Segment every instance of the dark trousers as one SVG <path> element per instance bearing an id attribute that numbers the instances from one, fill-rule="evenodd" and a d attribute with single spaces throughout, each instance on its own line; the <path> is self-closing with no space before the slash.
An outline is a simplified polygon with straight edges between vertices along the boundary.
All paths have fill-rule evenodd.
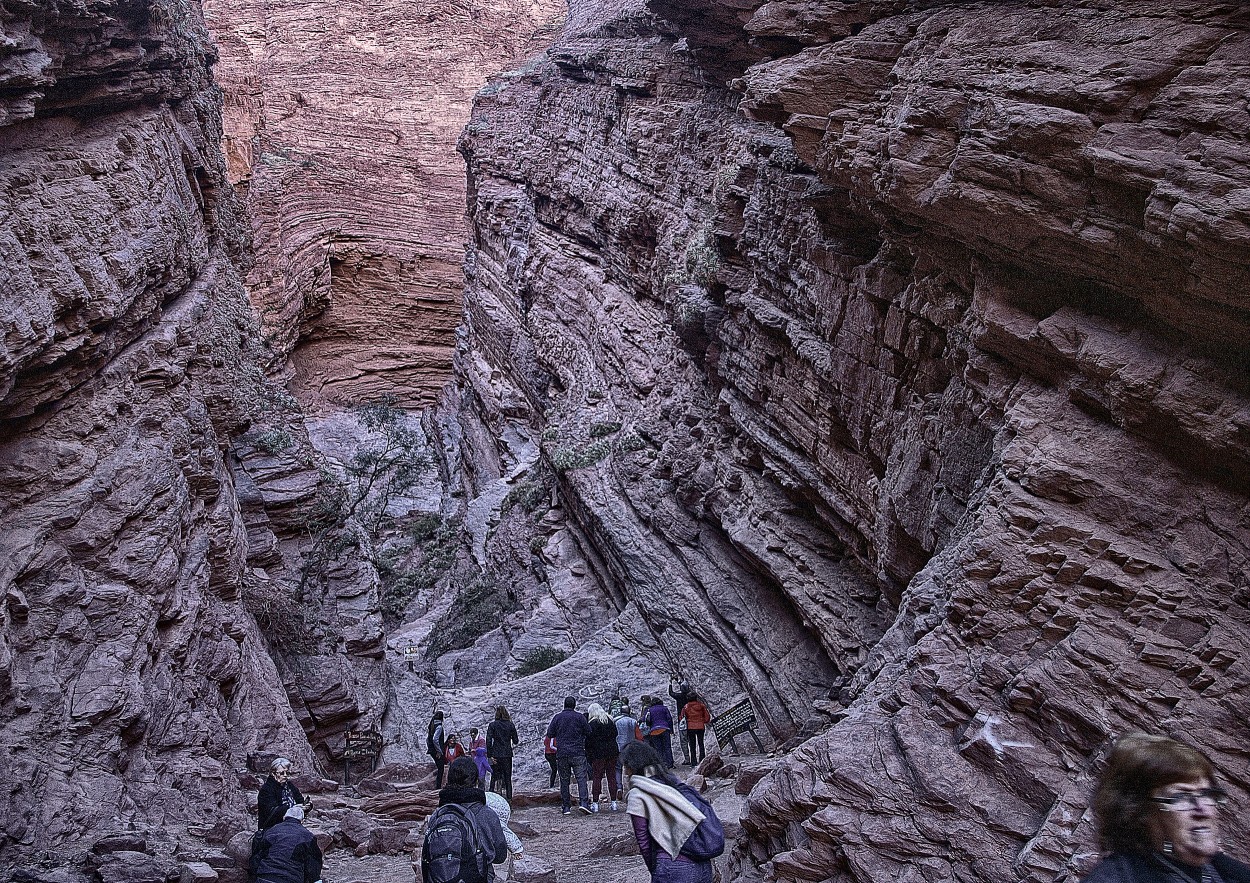
<path id="1" fill-rule="evenodd" d="M 606 775 L 609 800 L 617 800 L 619 795 L 619 787 L 616 769 L 618 756 L 606 758 L 597 758 L 591 762 L 592 800 L 597 803 L 600 799 L 602 783 Z"/>
<path id="2" fill-rule="evenodd" d="M 513 796 L 512 781 L 512 775 L 513 757 L 508 757 L 492 758 L 492 767 L 490 781 L 490 790 L 503 794 L 510 802 Z"/>
<path id="3" fill-rule="evenodd" d="M 662 733 L 648 735 L 647 742 L 652 746 L 665 762 L 668 768 L 672 768 L 674 764 L 671 741 L 671 731 L 666 730 Z"/>
<path id="4" fill-rule="evenodd" d="M 575 775 L 578 787 L 578 796 L 580 805 L 589 807 L 589 797 L 587 781 L 587 762 L 584 755 L 570 757 L 556 755 L 556 763 L 560 779 L 560 789 L 562 810 L 568 811 L 571 807 L 570 778 Z"/>
<path id="5" fill-rule="evenodd" d="M 431 754 L 431 758 L 435 765 L 436 769 L 436 788 L 440 790 L 443 786 L 444 769 L 446 762 L 445 757 L 441 756 L 436 757 Z"/>
<path id="6" fill-rule="evenodd" d="M 545 757 L 550 767 L 550 777 L 549 788 L 555 788 L 557 776 L 557 764 L 555 754 L 545 754 Z"/>
<path id="7" fill-rule="evenodd" d="M 704 759 L 706 755 L 704 744 L 704 737 L 705 733 L 704 729 L 691 729 L 686 732 L 688 747 L 688 752 L 692 765 L 696 765 Z"/>

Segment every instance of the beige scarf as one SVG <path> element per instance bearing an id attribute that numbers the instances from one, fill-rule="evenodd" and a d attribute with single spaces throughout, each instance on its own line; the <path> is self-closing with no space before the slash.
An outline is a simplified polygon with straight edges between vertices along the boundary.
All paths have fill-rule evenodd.
<path id="1" fill-rule="evenodd" d="M 627 801 L 627 813 L 648 819 L 648 832 L 654 841 L 672 857 L 676 858 L 682 846 L 705 816 L 675 788 L 645 776 L 636 775 L 630 779 L 631 786 Z"/>

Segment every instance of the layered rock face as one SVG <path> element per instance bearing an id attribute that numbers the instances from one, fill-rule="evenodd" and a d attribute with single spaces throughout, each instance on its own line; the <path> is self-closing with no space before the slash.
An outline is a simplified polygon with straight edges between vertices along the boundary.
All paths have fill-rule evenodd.
<path id="1" fill-rule="evenodd" d="M 472 232 L 465 346 L 458 356 L 465 468 L 473 489 L 548 467 L 567 528 L 619 605 L 638 610 L 662 653 L 720 699 L 748 694 L 776 738 L 816 732 L 751 793 L 736 873 L 779 880 L 1068 880 L 1096 856 L 1087 801 L 1107 747 L 1130 728 L 1170 733 L 1209 751 L 1234 798 L 1226 840 L 1245 840 L 1247 677 L 1250 444 L 1247 169 L 1244 61 L 1249 23 L 1236 5 L 1054 3 L 1031 8 L 975 3 L 650 2 L 572 4 L 568 27 L 542 67 L 496 79 L 480 96 L 462 147 L 469 160 Z M 540 448 L 529 468 L 517 439 Z"/>
<path id="2" fill-rule="evenodd" d="M 564 4 L 551 0 L 499 3 L 422 2 L 274 4 L 260 0 L 205 0 L 209 25 L 222 51 L 216 74 L 226 93 L 226 148 L 232 179 L 244 197 L 255 232 L 256 261 L 247 286 L 262 316 L 274 366 L 290 369 L 293 392 L 307 403 L 350 406 L 387 397 L 407 406 L 429 403 L 448 377 L 462 285 L 464 172 L 453 146 L 467 119 L 472 96 L 488 75 L 535 47 L 558 25 Z"/>
<path id="3" fill-rule="evenodd" d="M 312 755 L 244 598 L 249 539 L 235 462 L 227 463 L 227 447 L 274 395 L 259 373 L 258 331 L 237 270 L 246 260 L 246 227 L 235 207 L 220 150 L 220 98 L 209 77 L 212 49 L 197 6 L 176 0 L 116 4 L 1 4 L 0 181 L 0 581 L 0 750 L 3 754 L 0 866 L 37 851 L 81 848 L 80 837 L 127 830 L 176 837 L 188 822 L 247 827 L 246 802 L 236 777 L 253 750 L 284 750 L 308 767 Z"/>

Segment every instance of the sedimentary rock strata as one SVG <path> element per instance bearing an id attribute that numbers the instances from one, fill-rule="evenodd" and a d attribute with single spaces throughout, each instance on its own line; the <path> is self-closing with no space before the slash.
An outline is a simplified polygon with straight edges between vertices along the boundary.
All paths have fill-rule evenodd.
<path id="1" fill-rule="evenodd" d="M 640 611 L 664 653 L 719 695 L 750 694 L 775 737 L 818 731 L 749 796 L 738 874 L 779 880 L 1072 879 L 1094 854 L 1087 796 L 1113 737 L 1132 727 L 1175 733 L 1208 751 L 1243 806 L 1247 619 L 1248 513 L 1247 265 L 1245 108 L 1227 97 L 1244 91 L 1247 20 L 1235 5 L 1054 3 L 1030 9 L 965 3 L 652 3 L 571 5 L 569 25 L 541 68 L 494 81 L 479 99 L 462 147 L 469 160 L 473 246 L 468 257 L 467 348 L 459 357 L 463 406 L 486 431 L 467 436 L 477 485 L 508 471 L 507 432 L 538 442 L 571 530 L 600 574 Z M 1228 842 L 1245 835 L 1234 811 Z"/>
<path id="2" fill-rule="evenodd" d="M 233 181 L 244 197 L 255 233 L 257 259 L 247 284 L 261 313 L 275 368 L 291 367 L 294 392 L 305 402 L 347 406 L 388 397 L 406 405 L 429 403 L 448 376 L 459 309 L 464 233 L 464 172 L 452 146 L 466 122 L 472 98 L 487 76 L 542 45 L 559 23 L 563 5 L 552 0 L 518 3 L 405 2 L 272 4 L 258 0 L 208 0 L 203 4 L 222 56 L 216 72 L 225 92 L 226 149 Z"/>
<path id="3" fill-rule="evenodd" d="M 196 8 L 180 1 L 117 5 L 3 4 L 0 184 L 0 547 L 0 587 L 5 599 L 0 630 L 0 741 L 4 773 L 0 866 L 36 851 L 82 846 L 82 835 L 150 828 L 166 833 L 206 818 L 246 826 L 245 803 L 236 778 L 250 751 L 273 747 L 312 760 L 271 660 L 240 595 L 248 540 L 224 448 L 249 423 L 266 391 L 257 367 L 256 328 L 239 276 L 246 233 L 230 193 L 220 152 L 220 117 L 208 66 L 212 50 Z"/>

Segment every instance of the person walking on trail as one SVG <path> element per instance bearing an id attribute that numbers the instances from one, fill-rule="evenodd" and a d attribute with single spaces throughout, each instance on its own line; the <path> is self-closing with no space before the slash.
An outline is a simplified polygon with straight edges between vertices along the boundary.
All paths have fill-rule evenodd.
<path id="1" fill-rule="evenodd" d="M 478 780 L 477 787 L 485 789 L 488 775 L 490 775 L 491 767 L 487 754 L 487 743 L 485 738 L 478 735 L 478 729 L 472 728 L 470 736 L 471 755 L 478 770 Z"/>
<path id="2" fill-rule="evenodd" d="M 616 739 L 618 750 L 616 769 L 618 783 L 623 791 L 624 786 L 623 767 L 620 758 L 620 752 L 637 737 L 638 723 L 637 719 L 632 716 L 628 700 L 623 700 L 619 715 L 615 720 L 617 735 Z"/>
<path id="3" fill-rule="evenodd" d="M 265 830 L 281 822 L 288 809 L 306 804 L 306 800 L 295 785 L 290 779 L 295 771 L 291 761 L 284 757 L 276 757 L 271 764 L 270 773 L 258 792 L 258 830 Z"/>
<path id="4" fill-rule="evenodd" d="M 724 851 L 723 829 L 712 808 L 690 787 L 670 773 L 658 753 L 650 745 L 634 741 L 625 748 L 622 758 L 630 784 L 626 808 L 639 850 L 650 873 L 652 883 L 710 883 L 713 878 L 711 859 Z"/>
<path id="5" fill-rule="evenodd" d="M 321 883 L 323 856 L 314 836 L 303 826 L 304 806 L 300 804 L 288 808 L 279 822 L 255 835 L 249 865 L 250 878 L 258 883 Z"/>
<path id="6" fill-rule="evenodd" d="M 421 863 L 423 883 L 490 883 L 495 877 L 493 865 L 504 862 L 510 853 L 498 815 L 488 807 L 486 792 L 473 786 L 477 778 L 477 767 L 470 758 L 461 755 L 448 766 L 447 786 L 439 790 L 439 805 L 426 824 Z"/>
<path id="7" fill-rule="evenodd" d="M 429 724 L 427 738 L 427 752 L 435 764 L 436 776 L 436 789 L 443 787 L 444 768 L 446 761 L 446 743 L 444 725 L 444 715 L 442 711 L 435 711 Z"/>
<path id="8" fill-rule="evenodd" d="M 591 765 L 592 793 L 591 807 L 593 812 L 598 812 L 603 781 L 606 776 L 608 789 L 607 794 L 612 812 L 618 811 L 619 788 L 616 770 L 619 753 L 616 740 L 617 733 L 615 724 L 600 704 L 594 702 L 588 709 L 589 734 L 586 743 L 586 756 Z"/>
<path id="9" fill-rule="evenodd" d="M 512 783 L 512 770 L 514 747 L 519 744 L 518 733 L 505 706 L 501 705 L 496 707 L 495 718 L 488 726 L 486 732 L 487 755 L 491 768 L 490 783 L 489 787 L 492 792 L 500 792 L 511 802 L 513 792 Z"/>
<path id="10" fill-rule="evenodd" d="M 589 724 L 587 718 L 575 710 L 576 698 L 568 695 L 564 702 L 564 710 L 553 717 L 545 735 L 555 739 L 555 759 L 560 781 L 562 813 L 566 815 L 571 813 L 570 777 L 575 775 L 578 786 L 579 809 L 586 813 L 591 813 L 587 783 L 586 739 L 589 733 Z"/>
<path id="11" fill-rule="evenodd" d="M 671 713 L 660 697 L 653 697 L 651 707 L 647 710 L 646 719 L 649 729 L 647 735 L 647 742 L 651 745 L 670 768 L 674 766 L 671 741 L 671 734 L 673 727 L 673 722 Z"/>
<path id="12" fill-rule="evenodd" d="M 546 736 L 543 741 L 544 751 L 544 755 L 550 767 L 550 779 L 548 788 L 555 788 L 558 771 L 556 757 L 556 743 L 554 737 Z"/>
<path id="13" fill-rule="evenodd" d="M 686 728 L 681 719 L 680 712 L 695 693 L 684 680 L 679 682 L 674 677 L 670 677 L 668 692 L 670 696 L 674 701 L 674 707 L 678 713 L 678 742 L 686 765 L 692 765 L 692 759 L 687 742 L 687 735 Z"/>
<path id="14" fill-rule="evenodd" d="M 688 744 L 688 756 L 691 760 L 691 765 L 698 765 L 706 756 L 704 742 L 705 730 L 711 716 L 707 707 L 700 699 L 696 691 L 691 691 L 689 700 L 680 710 L 680 719 L 685 721 Z"/>

